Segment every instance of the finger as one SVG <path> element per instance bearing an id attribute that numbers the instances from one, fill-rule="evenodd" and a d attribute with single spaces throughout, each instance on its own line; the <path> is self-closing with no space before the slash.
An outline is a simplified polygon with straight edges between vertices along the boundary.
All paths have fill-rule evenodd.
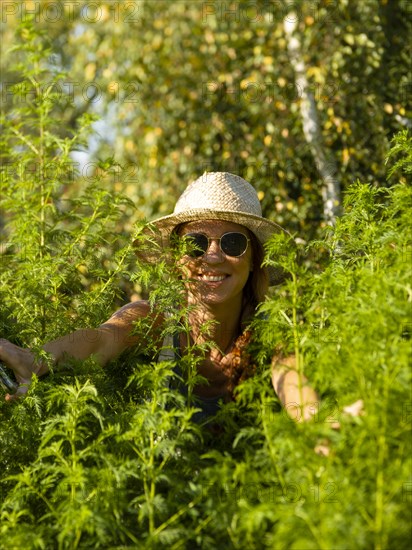
<path id="1" fill-rule="evenodd" d="M 30 383 L 19 384 L 17 391 L 13 394 L 9 394 L 9 393 L 5 395 L 5 400 L 8 402 L 14 402 L 25 396 L 27 394 L 29 387 Z"/>
<path id="2" fill-rule="evenodd" d="M 33 354 L 30 350 L 19 347 L 4 339 L 0 339 L 0 364 L 2 359 L 7 367 L 13 371 L 18 382 L 21 383 L 30 379 L 33 372 L 34 362 L 34 358 Z M 9 391 L 12 392 L 12 388 L 8 387 Z"/>
<path id="3" fill-rule="evenodd" d="M 330 450 L 329 446 L 319 444 L 315 446 L 314 450 L 317 455 L 328 457 L 330 454 Z"/>
<path id="4" fill-rule="evenodd" d="M 360 399 L 355 402 L 343 408 L 344 413 L 349 414 L 347 415 L 355 417 L 357 416 L 361 416 L 365 414 L 364 409 L 364 404 L 362 399 Z"/>
<path id="5" fill-rule="evenodd" d="M 329 457 L 331 451 L 330 448 L 330 441 L 327 439 L 322 439 L 317 442 L 317 443 L 314 449 L 315 453 L 321 456 Z"/>

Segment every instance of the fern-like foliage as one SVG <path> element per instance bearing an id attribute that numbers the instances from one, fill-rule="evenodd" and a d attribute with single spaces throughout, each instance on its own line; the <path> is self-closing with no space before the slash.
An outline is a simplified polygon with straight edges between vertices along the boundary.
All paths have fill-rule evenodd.
<path id="1" fill-rule="evenodd" d="M 238 387 L 235 402 L 224 405 L 211 426 L 193 423 L 196 404 L 191 391 L 199 380 L 196 366 L 201 350 L 190 346 L 180 366 L 190 380 L 187 398 L 174 388 L 178 376 L 174 361 L 155 362 L 159 340 L 177 331 L 189 332 L 182 283 L 168 258 L 151 240 L 149 246 L 159 253 L 156 262 L 146 265 L 134 256 L 130 237 L 116 234 L 116 221 L 130 205 L 107 188 L 98 178 L 79 195 L 70 196 L 71 153 L 85 138 L 89 121 L 80 121 L 77 135 L 62 138 L 55 117 L 65 102 L 43 83 L 58 81 L 36 29 L 28 19 L 22 23 L 15 55 L 20 82 L 16 85 L 14 110 L 4 119 L 3 148 L 1 272 L 0 309 L 3 336 L 31 348 L 72 329 L 96 325 L 106 319 L 120 299 L 123 281 L 150 295 L 150 304 L 167 314 L 158 339 L 144 349 L 132 349 L 102 371 L 92 360 L 65 363 L 65 368 L 33 383 L 26 398 L 11 406 L 0 401 L 1 480 L 0 541 L 1 548 L 66 549 L 87 548 L 198 549 L 350 548 L 409 549 L 411 441 L 410 359 L 411 341 L 411 189 L 403 179 L 386 188 L 356 183 L 346 193 L 344 213 L 333 228 L 326 229 L 322 240 L 294 249 L 278 235 L 267 246 L 267 263 L 287 272 L 285 283 L 272 290 L 253 326 L 255 336 L 251 350 L 258 364 L 257 374 Z M 321 395 L 312 423 L 294 423 L 282 408 L 270 385 L 270 362 L 273 352 L 297 355 L 298 365 Z M 390 173 L 409 169 L 411 140 L 403 133 L 394 139 Z M 362 399 L 362 415 L 345 414 L 344 408 Z M 116 165 L 112 159 L 101 166 L 102 175 Z M 149 331 L 144 321 L 135 327 L 136 335 Z M 143 240 L 140 226 L 133 237 Z M 340 430 L 331 428 L 339 420 Z"/>

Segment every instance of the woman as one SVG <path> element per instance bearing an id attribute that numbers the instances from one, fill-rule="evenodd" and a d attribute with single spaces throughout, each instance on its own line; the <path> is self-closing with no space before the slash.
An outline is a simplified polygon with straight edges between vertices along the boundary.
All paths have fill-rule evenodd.
<path id="1" fill-rule="evenodd" d="M 245 348 L 251 333 L 245 331 L 248 322 L 252 319 L 258 305 L 264 298 L 270 283 L 279 282 L 280 274 L 263 267 L 263 245 L 273 233 L 284 231 L 278 225 L 262 217 L 261 207 L 255 190 L 248 182 L 232 173 L 206 173 L 189 185 L 178 201 L 173 214 L 152 222 L 164 247 L 170 248 L 174 236 L 183 240 L 187 251 L 177 263 L 185 285 L 189 315 L 190 339 L 183 332 L 174 334 L 173 342 L 159 342 L 160 358 L 179 356 L 189 346 L 208 343 L 207 350 L 198 363 L 198 374 L 207 381 L 195 386 L 193 392 L 201 409 L 202 417 L 213 414 L 218 410 L 220 402 L 231 400 L 235 386 L 249 375 L 250 360 Z M 51 357 L 54 364 L 59 365 L 67 356 L 82 360 L 92 355 L 103 366 L 127 349 L 137 345 L 144 348 L 146 338 L 154 335 L 134 334 L 134 323 L 148 317 L 153 317 L 153 333 L 157 331 L 167 312 L 152 310 L 147 301 L 135 301 L 123 307 L 97 329 L 80 330 L 45 344 L 44 349 Z M 273 387 L 289 414 L 297 420 L 309 418 L 313 403 L 318 402 L 318 397 L 296 370 L 293 356 L 282 360 L 275 356 L 272 362 L 272 379 Z M 7 400 L 12 401 L 26 393 L 33 372 L 40 376 L 49 371 L 46 362 L 37 360 L 30 350 L 20 348 L 5 340 L 0 340 L 0 357 L 14 372 L 20 387 L 14 395 L 6 395 Z M 153 259 L 147 251 L 140 253 L 148 260 Z"/>

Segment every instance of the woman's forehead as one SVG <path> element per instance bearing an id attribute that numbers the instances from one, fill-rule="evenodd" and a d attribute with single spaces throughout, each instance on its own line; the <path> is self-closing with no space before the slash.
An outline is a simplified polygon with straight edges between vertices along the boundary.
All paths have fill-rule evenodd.
<path id="1" fill-rule="evenodd" d="M 223 233 L 233 231 L 238 231 L 243 233 L 248 234 L 248 231 L 246 227 L 242 225 L 233 222 L 221 220 L 199 220 L 185 223 L 180 229 L 185 233 L 195 231 L 203 231 L 208 233 L 215 232 Z"/>

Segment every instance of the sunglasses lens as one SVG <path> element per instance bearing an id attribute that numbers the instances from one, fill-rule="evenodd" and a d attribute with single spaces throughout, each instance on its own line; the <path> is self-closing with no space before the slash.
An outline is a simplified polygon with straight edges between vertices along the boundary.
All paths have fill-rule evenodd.
<path id="1" fill-rule="evenodd" d="M 228 232 L 223 235 L 220 240 L 220 244 L 222 252 L 225 254 L 232 257 L 238 257 L 244 254 L 248 245 L 248 239 L 244 234 L 235 232 Z M 196 258 L 200 257 L 207 252 L 209 245 L 208 237 L 204 234 L 200 233 L 191 233 L 184 235 L 185 241 L 188 248 L 186 252 L 189 256 Z"/>
<path id="2" fill-rule="evenodd" d="M 199 257 L 203 255 L 207 251 L 208 247 L 208 240 L 206 235 L 198 233 L 191 233 L 189 234 L 183 235 L 188 246 L 187 254 L 192 257 Z"/>
<path id="3" fill-rule="evenodd" d="M 248 242 L 247 238 L 244 234 L 240 233 L 233 232 L 229 232 L 224 234 L 221 238 L 221 248 L 224 253 L 229 256 L 236 257 L 240 256 L 246 251 Z"/>

